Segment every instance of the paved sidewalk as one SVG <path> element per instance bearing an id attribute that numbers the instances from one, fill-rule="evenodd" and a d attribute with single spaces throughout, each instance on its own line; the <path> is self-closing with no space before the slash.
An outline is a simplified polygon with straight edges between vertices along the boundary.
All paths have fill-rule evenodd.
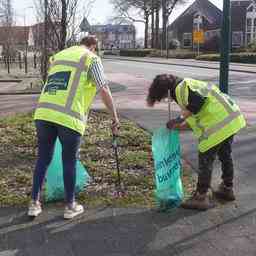
<path id="1" fill-rule="evenodd" d="M 255 107 L 254 102 L 245 99 L 241 102 L 250 126 L 238 135 L 234 144 L 234 154 L 236 173 L 235 185 L 237 194 L 237 202 L 221 205 L 206 212 L 200 212 L 180 209 L 176 209 L 168 213 L 159 213 L 150 209 L 112 209 L 108 208 L 89 210 L 79 219 L 68 221 L 62 220 L 63 207 L 54 205 L 48 206 L 40 217 L 34 221 L 29 221 L 26 216 L 26 209 L 0 209 L 0 256 L 25 255 L 51 255 L 56 256 L 63 255 L 122 256 L 176 256 L 197 256 L 205 254 L 220 256 L 256 256 L 256 193 L 255 186 L 256 174 L 255 170 L 256 162 L 255 153 L 256 139 Z M 122 74 L 109 74 L 109 79 L 114 82 L 118 82 L 127 86 L 127 90 L 116 92 L 114 97 L 119 107 L 121 114 L 134 121 L 147 130 L 151 131 L 155 128 L 165 124 L 168 115 L 166 106 L 163 102 L 154 109 L 148 109 L 145 105 L 145 96 L 149 82 L 144 79 Z M 197 157 L 196 142 L 189 131 L 181 135 L 184 157 L 197 171 Z M 216 163 L 214 173 L 214 186 L 219 182 L 220 166 Z M 93 108 L 102 108 L 100 101 L 96 100 Z M 178 108 L 172 104 L 173 116 L 177 114 Z"/>
<path id="2" fill-rule="evenodd" d="M 34 84 L 38 82 L 38 78 L 34 77 L 23 77 L 25 78 L 11 79 L 10 78 L 4 79 L 0 79 L 0 95 L 22 94 L 29 94 L 29 91 L 32 92 L 32 88 Z"/>

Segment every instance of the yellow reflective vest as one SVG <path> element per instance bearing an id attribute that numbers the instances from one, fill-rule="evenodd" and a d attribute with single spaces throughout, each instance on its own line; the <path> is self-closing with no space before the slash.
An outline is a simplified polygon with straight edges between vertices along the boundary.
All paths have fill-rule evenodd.
<path id="1" fill-rule="evenodd" d="M 88 75 L 88 71 L 91 65 L 98 57 L 83 46 L 74 46 L 59 52 L 52 57 L 50 68 L 49 68 L 47 80 L 42 90 L 34 117 L 35 120 L 39 119 L 56 123 L 76 131 L 82 135 L 85 131 L 88 112 L 96 93 L 96 86 Z"/>
<path id="2" fill-rule="evenodd" d="M 178 104 L 182 109 L 186 110 L 186 106 L 189 104 L 188 99 L 189 93 L 189 89 L 206 98 L 206 100 L 200 111 L 196 114 L 186 119 L 186 121 L 192 129 L 194 134 L 199 139 L 199 151 L 203 153 L 207 151 L 211 148 L 217 145 L 226 139 L 235 134 L 241 129 L 246 126 L 245 120 L 237 104 L 227 95 L 221 92 L 217 86 L 207 82 L 190 79 L 185 79 L 177 85 L 175 92 Z"/>

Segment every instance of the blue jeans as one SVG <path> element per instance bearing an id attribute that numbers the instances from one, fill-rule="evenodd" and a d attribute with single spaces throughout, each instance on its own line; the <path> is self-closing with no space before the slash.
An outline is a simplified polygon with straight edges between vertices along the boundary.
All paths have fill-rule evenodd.
<path id="1" fill-rule="evenodd" d="M 54 149 L 55 142 L 58 137 L 62 145 L 63 174 L 65 191 L 66 203 L 71 204 L 75 199 L 76 170 L 76 162 L 79 148 L 81 140 L 81 134 L 75 131 L 63 126 L 54 123 L 41 120 L 35 120 L 38 142 L 38 158 L 34 172 L 33 180 L 32 195 L 32 200 L 39 200 L 41 189 L 42 191 L 42 186 L 45 179 L 47 169 L 53 157 Z"/>

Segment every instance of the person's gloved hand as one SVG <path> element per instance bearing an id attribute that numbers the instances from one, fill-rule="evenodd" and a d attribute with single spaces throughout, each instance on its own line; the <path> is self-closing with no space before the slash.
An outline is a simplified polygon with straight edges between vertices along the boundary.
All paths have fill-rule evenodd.
<path id="1" fill-rule="evenodd" d="M 180 116 L 175 119 L 171 119 L 169 122 L 168 121 L 166 125 L 168 129 L 175 129 L 180 127 L 180 125 L 186 120 L 182 117 Z"/>

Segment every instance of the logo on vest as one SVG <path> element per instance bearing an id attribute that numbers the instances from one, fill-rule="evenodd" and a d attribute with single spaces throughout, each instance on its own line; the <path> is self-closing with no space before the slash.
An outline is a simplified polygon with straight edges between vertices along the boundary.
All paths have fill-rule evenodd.
<path id="1" fill-rule="evenodd" d="M 57 91 L 60 90 L 67 90 L 70 79 L 71 73 L 71 71 L 66 71 L 68 72 L 58 72 L 53 74 L 49 76 L 48 77 L 44 90 L 44 93 L 48 92 L 51 95 L 56 95 Z"/>

